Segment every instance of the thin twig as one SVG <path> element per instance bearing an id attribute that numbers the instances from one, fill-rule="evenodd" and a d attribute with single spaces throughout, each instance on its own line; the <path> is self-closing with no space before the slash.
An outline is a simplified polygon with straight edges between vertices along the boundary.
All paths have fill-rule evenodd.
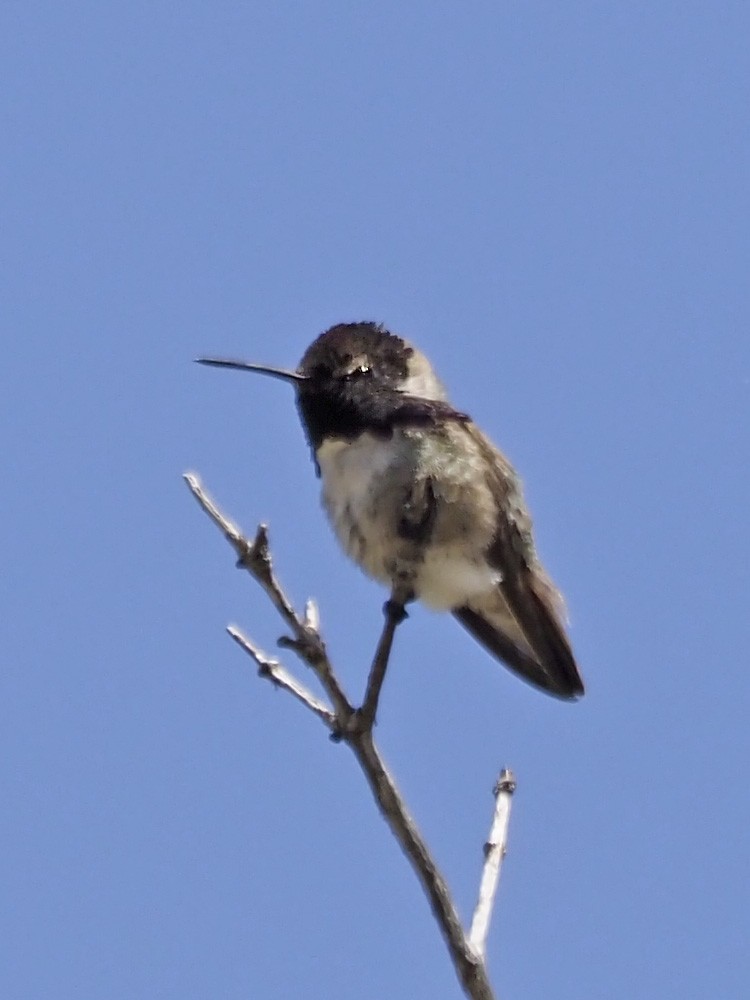
<path id="1" fill-rule="evenodd" d="M 396 629 L 406 616 L 406 612 L 403 605 L 391 598 L 384 606 L 384 625 L 369 674 L 365 695 L 360 712 L 361 718 L 367 728 L 371 729 L 375 722 L 380 695 L 385 677 Z"/>
<path id="2" fill-rule="evenodd" d="M 495 802 L 495 809 L 489 837 L 485 845 L 485 858 L 481 876 L 477 902 L 468 936 L 469 944 L 476 954 L 484 958 L 489 927 L 498 886 L 502 862 L 507 849 L 507 842 L 512 796 L 517 785 L 513 773 L 507 769 L 503 769 L 494 788 Z"/>
<path id="3" fill-rule="evenodd" d="M 237 526 L 224 515 L 204 489 L 198 477 L 192 473 L 185 473 L 184 478 L 191 492 L 201 507 L 222 531 L 237 553 L 238 565 L 248 570 L 261 586 L 293 634 L 293 638 L 283 637 L 279 644 L 295 651 L 318 675 L 339 717 L 348 719 L 354 711 L 330 666 L 323 641 L 317 628 L 307 623 L 315 617 L 307 614 L 310 609 L 309 601 L 304 620 L 298 617 L 274 573 L 268 543 L 267 525 L 259 524 L 254 541 L 250 543 Z"/>
<path id="4" fill-rule="evenodd" d="M 334 729 L 336 724 L 335 714 L 322 702 L 318 699 L 300 682 L 289 673 L 276 659 L 269 657 L 265 654 L 235 626 L 228 626 L 227 631 L 234 641 L 250 655 L 258 666 L 258 672 L 260 676 L 266 677 L 276 686 L 286 690 L 324 721 L 329 728 Z"/>

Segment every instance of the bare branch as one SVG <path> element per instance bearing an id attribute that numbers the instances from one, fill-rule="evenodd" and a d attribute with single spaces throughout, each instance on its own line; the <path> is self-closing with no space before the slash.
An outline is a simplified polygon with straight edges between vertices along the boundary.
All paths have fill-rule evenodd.
<path id="1" fill-rule="evenodd" d="M 447 946 L 458 977 L 467 996 L 474 1000 L 495 1000 L 483 959 L 469 945 L 447 885 L 383 762 L 373 741 L 371 732 L 363 732 L 348 740 L 360 764 L 381 812 L 399 843 L 422 885 Z"/>
<path id="2" fill-rule="evenodd" d="M 268 545 L 267 525 L 259 524 L 254 541 L 250 543 L 237 526 L 223 514 L 210 496 L 204 490 L 198 477 L 192 473 L 186 473 L 183 477 L 193 495 L 201 507 L 221 530 L 236 552 L 239 566 L 248 570 L 261 585 L 286 623 L 295 633 L 298 639 L 305 638 L 303 626 L 300 622 L 291 604 L 286 597 L 274 575 Z"/>
<path id="3" fill-rule="evenodd" d="M 315 613 L 309 614 L 311 606 L 309 602 L 305 618 L 299 618 L 274 574 L 268 544 L 267 525 L 259 524 L 254 541 L 250 543 L 237 526 L 223 514 L 203 488 L 199 479 L 194 473 L 186 473 L 183 477 L 198 503 L 220 529 L 237 553 L 239 566 L 248 570 L 264 590 L 293 634 L 293 638 L 284 637 L 278 641 L 280 645 L 294 650 L 306 664 L 316 672 L 339 717 L 348 721 L 354 710 L 332 671 L 320 633 L 314 625 Z"/>
<path id="4" fill-rule="evenodd" d="M 336 738 L 350 746 L 362 769 L 380 811 L 403 850 L 423 887 L 446 944 L 464 992 L 472 1000 L 495 1000 L 484 963 L 484 946 L 507 830 L 507 806 L 499 857 L 490 877 L 490 849 L 494 844 L 501 796 L 500 784 L 505 774 L 512 783 L 510 772 L 504 772 L 498 784 L 498 802 L 483 873 L 480 901 L 487 913 L 476 940 L 465 934 L 447 885 L 432 857 L 373 741 L 372 729 L 380 689 L 387 665 L 395 629 L 403 617 L 403 604 L 400 614 L 388 613 L 372 666 L 363 708 L 356 712 L 346 697 L 329 660 L 319 632 L 319 615 L 315 601 L 308 601 L 302 619 L 297 615 L 273 573 L 266 526 L 260 524 L 253 543 L 249 542 L 208 496 L 195 475 L 187 473 L 184 478 L 199 504 L 219 527 L 238 555 L 238 564 L 248 570 L 265 591 L 292 633 L 292 637 L 283 637 L 278 644 L 293 649 L 318 677 L 333 705 L 333 712 L 276 661 L 262 652 L 235 627 L 228 628 L 230 636 L 257 662 L 261 674 L 290 693 L 320 718 Z"/>
<path id="5" fill-rule="evenodd" d="M 237 644 L 251 656 L 258 666 L 258 672 L 260 676 L 267 677 L 276 686 L 286 690 L 317 715 L 330 729 L 334 729 L 336 725 L 336 716 L 329 708 L 318 699 L 302 684 L 298 681 L 275 659 L 267 656 L 257 647 L 236 626 L 228 626 L 227 631 Z"/>
<path id="6" fill-rule="evenodd" d="M 481 876 L 478 897 L 469 934 L 469 944 L 476 954 L 484 958 L 490 922 L 500 876 L 501 864 L 507 850 L 507 842 L 512 796 L 517 785 L 513 773 L 507 769 L 503 769 L 494 788 L 495 808 L 492 824 L 488 840 L 485 845 L 485 858 Z"/>

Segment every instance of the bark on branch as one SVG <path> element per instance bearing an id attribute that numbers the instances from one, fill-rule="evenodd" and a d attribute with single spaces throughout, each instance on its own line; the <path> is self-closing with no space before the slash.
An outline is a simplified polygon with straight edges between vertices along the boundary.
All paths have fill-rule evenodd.
<path id="1" fill-rule="evenodd" d="M 317 606 L 309 600 L 303 615 L 297 614 L 275 575 L 269 550 L 267 527 L 261 524 L 252 543 L 220 510 L 204 490 L 197 476 L 189 472 L 183 477 L 197 502 L 224 534 L 237 554 L 237 565 L 247 570 L 268 596 L 292 635 L 280 638 L 279 645 L 293 650 L 317 677 L 331 704 L 325 704 L 275 659 L 266 655 L 234 625 L 227 628 L 231 637 L 256 662 L 259 674 L 289 693 L 322 721 L 334 739 L 347 743 L 355 755 L 379 809 L 412 866 L 426 894 L 466 996 L 473 1000 L 495 1000 L 485 965 L 486 940 L 499 877 L 500 865 L 506 849 L 511 795 L 516 783 L 509 771 L 503 771 L 495 788 L 496 808 L 491 831 L 487 842 L 478 900 L 470 932 L 465 933 L 447 885 L 436 864 L 373 740 L 374 705 L 370 704 L 366 712 L 356 709 L 347 697 L 331 665 L 320 633 Z M 386 631 L 390 625 L 386 614 Z"/>

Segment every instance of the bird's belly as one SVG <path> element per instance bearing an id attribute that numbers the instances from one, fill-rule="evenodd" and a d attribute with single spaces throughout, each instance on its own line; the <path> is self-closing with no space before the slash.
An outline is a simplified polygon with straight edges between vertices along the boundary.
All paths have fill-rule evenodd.
<path id="1" fill-rule="evenodd" d="M 339 542 L 350 557 L 370 576 L 388 585 L 408 579 L 415 596 L 432 609 L 445 610 L 459 607 L 496 586 L 500 579 L 500 573 L 488 565 L 484 557 L 487 543 L 486 532 L 464 527 L 459 531 L 450 530 L 455 516 L 439 506 L 434 534 L 422 544 L 407 541 L 399 530 L 404 511 L 404 498 L 414 486 L 415 457 L 409 452 L 409 441 L 394 444 L 394 438 L 385 440 L 365 434 L 353 442 L 329 440 L 322 443 L 317 453 L 323 484 L 323 502 Z"/>
<path id="2" fill-rule="evenodd" d="M 443 546 L 435 545 L 427 549 L 415 580 L 415 593 L 424 604 L 436 610 L 448 610 L 460 607 L 481 595 L 486 594 L 497 586 L 502 578 L 499 571 L 490 566 L 480 554 L 474 559 L 465 551 L 454 546 Z"/>

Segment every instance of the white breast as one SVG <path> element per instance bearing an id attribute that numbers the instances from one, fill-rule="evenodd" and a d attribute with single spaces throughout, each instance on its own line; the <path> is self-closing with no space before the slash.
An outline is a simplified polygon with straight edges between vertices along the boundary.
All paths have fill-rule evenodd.
<path id="1" fill-rule="evenodd" d="M 371 576 L 385 583 L 390 583 L 395 527 L 395 515 L 389 504 L 385 484 L 392 481 L 392 469 L 399 456 L 399 451 L 392 438 L 386 441 L 365 433 L 354 441 L 326 439 L 317 451 L 317 460 L 321 470 L 323 503 L 338 539 L 345 551 Z"/>
<path id="2" fill-rule="evenodd" d="M 379 482 L 394 460 L 394 447 L 392 441 L 385 441 L 365 433 L 352 442 L 336 439 L 325 439 L 317 452 L 317 460 L 320 467 L 323 484 L 323 499 L 333 520 L 343 515 L 343 509 L 348 506 L 352 516 L 358 520 L 366 518 Z"/>

